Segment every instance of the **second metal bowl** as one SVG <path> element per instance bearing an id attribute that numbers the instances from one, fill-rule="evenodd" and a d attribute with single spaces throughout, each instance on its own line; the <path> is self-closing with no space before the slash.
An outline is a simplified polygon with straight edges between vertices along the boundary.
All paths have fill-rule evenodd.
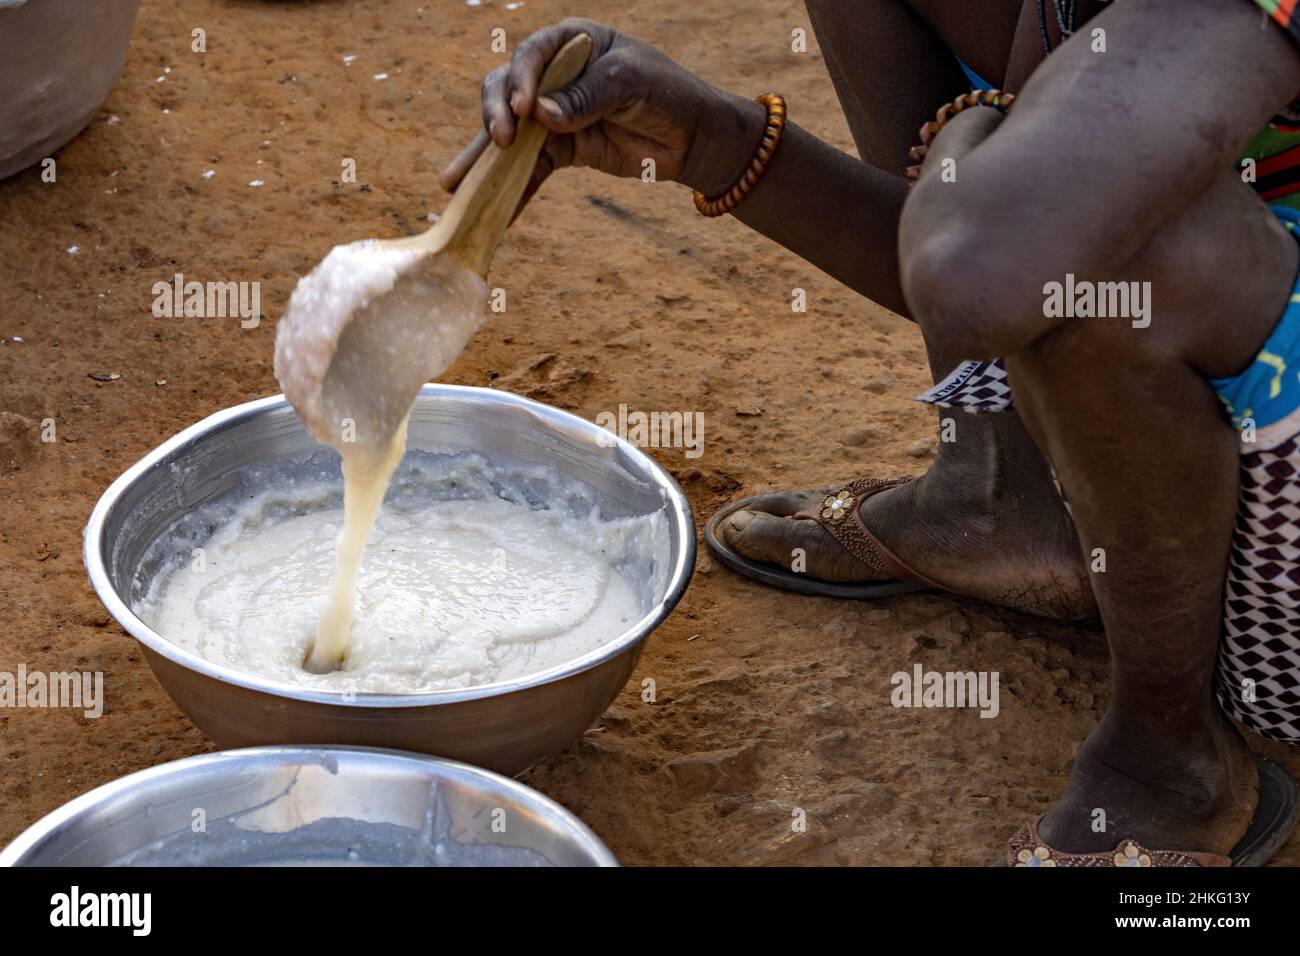
<path id="1" fill-rule="evenodd" d="M 418 755 L 368 749 L 272 747 L 204 754 L 134 773 L 80 796 L 36 823 L 0 853 L 0 866 L 281 866 L 285 865 L 490 866 L 617 866 L 614 856 L 586 826 L 553 801 L 513 780 L 462 764 Z"/>

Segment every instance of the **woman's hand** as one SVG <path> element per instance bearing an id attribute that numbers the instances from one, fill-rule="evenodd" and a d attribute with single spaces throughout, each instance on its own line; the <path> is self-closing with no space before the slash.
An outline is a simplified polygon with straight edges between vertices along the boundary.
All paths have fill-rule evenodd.
<path id="1" fill-rule="evenodd" d="M 736 131 L 753 124 L 754 111 L 745 102 L 706 83 L 651 46 L 592 21 L 573 18 L 535 32 L 518 46 L 509 63 L 489 73 L 481 88 L 484 131 L 441 173 L 442 186 L 452 192 L 490 140 L 503 148 L 513 142 L 519 118 L 528 117 L 550 131 L 521 206 L 553 170 L 567 166 L 586 166 L 623 178 L 642 176 L 647 158 L 654 160 L 654 179 L 680 181 L 711 194 L 727 189 L 743 169 L 754 144 L 746 141 L 735 151 Z M 580 79 L 548 96 L 538 96 L 537 87 L 546 64 L 565 42 L 578 33 L 588 33 L 595 42 L 586 68 Z M 710 138 L 704 131 L 725 133 Z M 753 138 L 761 137 L 761 123 Z"/>
<path id="2" fill-rule="evenodd" d="M 909 157 L 914 161 L 920 158 L 921 162 L 917 183 L 921 182 L 938 170 L 947 162 L 954 164 L 989 137 L 1003 122 L 1005 114 L 996 109 L 984 106 L 968 107 L 951 118 L 935 137 L 928 149 L 924 147 L 914 147 Z"/>

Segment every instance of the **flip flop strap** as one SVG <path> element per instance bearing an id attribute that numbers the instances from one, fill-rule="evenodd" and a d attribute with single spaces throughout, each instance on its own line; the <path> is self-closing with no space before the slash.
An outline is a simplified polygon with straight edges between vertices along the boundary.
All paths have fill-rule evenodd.
<path id="1" fill-rule="evenodd" d="M 1221 855 L 1196 851 L 1149 850 L 1136 841 L 1129 839 L 1120 840 L 1114 850 L 1094 853 L 1068 853 L 1052 849 L 1037 834 L 1041 816 L 1022 827 L 1008 843 L 1008 864 L 1013 867 L 1070 867 L 1093 868 L 1139 867 L 1223 867 L 1232 865 L 1230 858 Z"/>
<path id="2" fill-rule="evenodd" d="M 809 519 L 817 521 L 835 540 L 859 561 L 876 572 L 898 580 L 920 582 L 942 591 L 943 587 L 905 564 L 864 525 L 859 514 L 859 507 L 862 501 L 876 494 L 912 480 L 908 477 L 890 478 L 865 477 L 857 479 L 828 493 L 820 507 L 813 511 L 802 511 L 792 515 L 792 519 Z"/>

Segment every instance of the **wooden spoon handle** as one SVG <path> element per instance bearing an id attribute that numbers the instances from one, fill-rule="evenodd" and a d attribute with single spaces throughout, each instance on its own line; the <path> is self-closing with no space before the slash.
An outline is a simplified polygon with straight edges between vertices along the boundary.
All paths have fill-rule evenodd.
<path id="1" fill-rule="evenodd" d="M 463 179 L 439 223 L 438 233 L 448 237 L 444 247 L 481 276 L 486 275 L 496 249 L 507 229 L 531 176 L 548 130 L 529 119 L 519 119 L 514 142 L 504 150 L 490 142 Z M 549 61 L 539 82 L 538 95 L 547 95 L 569 84 L 580 76 L 587 63 L 593 44 L 591 36 L 584 33 L 572 37 Z"/>

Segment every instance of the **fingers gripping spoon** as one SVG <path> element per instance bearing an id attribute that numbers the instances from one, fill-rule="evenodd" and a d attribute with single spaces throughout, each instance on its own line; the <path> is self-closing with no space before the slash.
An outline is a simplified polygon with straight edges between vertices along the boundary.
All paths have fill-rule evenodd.
<path id="1" fill-rule="evenodd" d="M 366 240 L 337 247 L 297 286 L 277 331 L 275 373 L 289 400 L 316 439 L 337 447 L 341 441 L 369 444 L 393 433 L 423 383 L 440 374 L 458 356 L 482 320 L 481 300 L 487 295 L 482 281 L 530 178 L 548 131 L 527 118 L 519 120 L 515 142 L 503 149 L 490 142 L 464 178 L 438 223 L 422 234 L 397 240 Z M 551 93 L 579 77 L 593 47 L 591 37 L 582 33 L 565 44 L 549 62 L 539 83 L 539 96 Z M 342 440 L 343 419 L 350 419 L 355 433 Z"/>
<path id="2" fill-rule="evenodd" d="M 315 671 L 335 670 L 346 658 L 361 553 L 392 473 L 404 454 L 407 417 L 422 384 L 442 373 L 459 355 L 482 322 L 487 291 L 484 278 L 529 180 L 548 131 L 526 118 L 519 120 L 515 141 L 504 149 L 489 143 L 464 178 L 440 220 L 424 234 L 397 240 L 365 240 L 336 247 L 298 284 L 277 329 L 274 369 L 286 396 L 311 434 L 341 453 L 345 483 L 345 522 L 339 538 L 335 578 L 304 666 Z M 539 95 L 547 95 L 574 81 L 585 67 L 593 44 L 590 36 L 582 33 L 565 44 L 548 63 L 538 86 Z"/>
<path id="3" fill-rule="evenodd" d="M 459 185 L 449 205 L 435 226 L 423 234 L 387 243 L 392 248 L 416 249 L 428 255 L 449 252 L 478 275 L 485 277 L 497 246 L 504 235 L 532 174 L 540 151 L 548 133 L 545 128 L 526 118 L 519 120 L 515 141 L 503 150 L 491 141 Z M 589 58 L 593 41 L 588 34 L 579 34 L 568 41 L 549 61 L 539 82 L 538 96 L 547 95 L 573 82 L 582 72 Z"/>

